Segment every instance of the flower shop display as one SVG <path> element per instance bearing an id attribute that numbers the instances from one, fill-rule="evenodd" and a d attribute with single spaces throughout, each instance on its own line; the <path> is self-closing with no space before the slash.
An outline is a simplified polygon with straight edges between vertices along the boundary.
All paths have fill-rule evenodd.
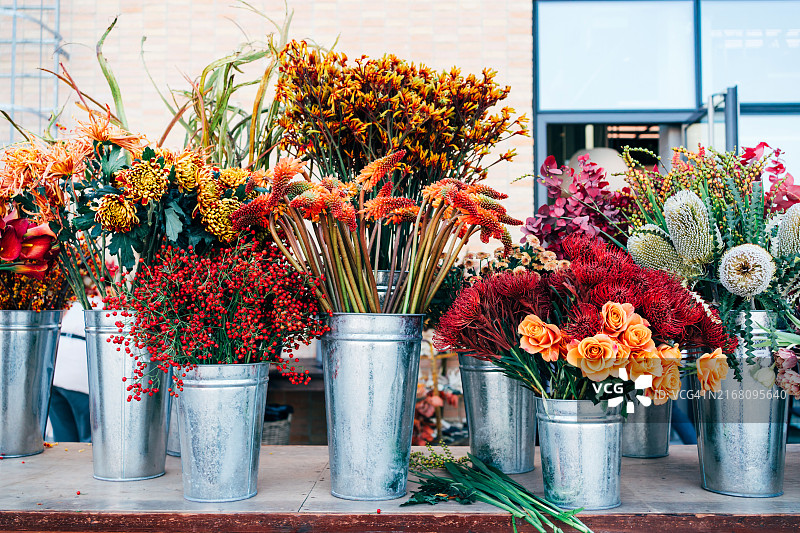
<path id="1" fill-rule="evenodd" d="M 657 378 L 668 375 L 683 365 L 678 343 L 700 337 L 706 345 L 730 348 L 736 342 L 726 334 L 718 316 L 669 274 L 637 266 L 628 255 L 595 238 L 575 235 L 564 240 L 564 253 L 571 265 L 551 273 L 507 272 L 493 275 L 463 290 L 440 322 L 435 341 L 438 348 L 457 349 L 491 362 L 532 390 L 537 395 L 537 416 L 546 498 L 562 507 L 608 508 L 619 505 L 619 489 L 621 424 L 620 407 L 640 376 L 648 376 L 653 380 L 641 395 L 646 403 L 664 403 L 678 395 L 679 380 Z M 576 449 L 575 442 L 585 443 Z"/>
<path id="2" fill-rule="evenodd" d="M 37 152 L 24 145 L 12 145 L 0 151 L 0 456 L 15 457 L 41 453 L 44 449 L 43 443 L 63 310 L 69 306 L 71 299 L 63 271 L 55 264 L 59 251 L 47 220 L 36 207 L 43 198 L 34 190 L 33 194 L 26 188 L 50 162 L 36 157 Z"/>
<path id="3" fill-rule="evenodd" d="M 553 533 L 561 532 L 559 525 L 554 524 L 553 520 L 582 533 L 593 532 L 575 516 L 575 511 L 565 511 L 547 500 L 537 496 L 499 470 L 485 463 L 472 454 L 456 460 L 447 446 L 443 446 L 443 453 L 437 453 L 428 445 L 429 455 L 417 451 L 412 454 L 412 472 L 418 477 L 419 489 L 400 507 L 421 504 L 433 505 L 453 500 L 463 505 L 479 501 L 495 506 L 510 513 L 513 531 L 517 532 L 516 519 L 524 520 L 533 526 L 537 531 L 544 532 L 548 526 Z"/>
<path id="4" fill-rule="evenodd" d="M 288 352 L 325 331 L 314 296 L 317 280 L 293 270 L 274 243 L 260 244 L 245 234 L 227 247 L 222 247 L 203 254 L 170 246 L 161 247 L 152 264 L 141 266 L 131 287 L 110 305 L 127 310 L 121 314 L 135 314 L 129 335 L 118 336 L 135 367 L 127 387 L 128 402 L 167 393 L 177 398 L 181 457 L 185 498 L 192 501 L 219 502 L 239 500 L 255 496 L 268 378 L 269 364 L 274 363 L 294 383 L 306 383 L 309 375 L 296 366 L 290 355 L 281 355 L 282 348 Z M 157 375 L 166 376 L 171 372 L 174 383 L 161 391 Z M 148 361 L 134 356 L 133 346 L 149 354 Z"/>
<path id="5" fill-rule="evenodd" d="M 794 185 L 780 158 L 780 150 L 770 151 L 765 142 L 754 148 L 746 148 L 741 155 L 700 148 L 696 153 L 676 147 L 671 169 L 666 175 L 640 167 L 629 150 L 622 154 L 629 167 L 627 179 L 632 188 L 631 233 L 627 248 L 637 263 L 668 272 L 680 279 L 719 310 L 728 331 L 738 336 L 738 350 L 728 353 L 728 365 L 734 372 L 707 370 L 703 358 L 697 360 L 697 381 L 716 394 L 704 395 L 695 402 L 702 484 L 707 490 L 740 496 L 766 497 L 781 495 L 785 448 L 788 399 L 775 382 L 772 348 L 775 329 L 794 315 L 798 294 L 797 278 L 800 268 L 795 228 L 798 209 L 792 202 Z M 766 176 L 771 184 L 767 191 L 763 181 Z M 740 442 L 751 443 L 745 450 Z"/>

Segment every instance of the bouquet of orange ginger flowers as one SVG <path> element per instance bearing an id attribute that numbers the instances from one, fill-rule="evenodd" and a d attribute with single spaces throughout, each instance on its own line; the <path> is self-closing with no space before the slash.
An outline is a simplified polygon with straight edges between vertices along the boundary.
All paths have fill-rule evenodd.
<path id="1" fill-rule="evenodd" d="M 736 348 L 736 340 L 727 334 L 716 312 L 674 278 L 665 273 L 637 266 L 626 253 L 591 237 L 573 236 L 565 241 L 564 248 L 570 264 L 551 272 L 502 272 L 496 273 L 463 290 L 440 322 L 435 338 L 437 348 L 464 351 L 472 356 L 494 362 L 506 375 L 521 382 L 543 398 L 622 402 L 635 388 L 634 382 L 641 376 L 649 376 L 645 395 L 658 405 L 679 397 L 681 373 L 696 373 L 703 390 L 717 391 L 728 370 L 726 354 Z M 707 346 L 714 350 L 692 361 L 685 361 L 680 348 Z"/>

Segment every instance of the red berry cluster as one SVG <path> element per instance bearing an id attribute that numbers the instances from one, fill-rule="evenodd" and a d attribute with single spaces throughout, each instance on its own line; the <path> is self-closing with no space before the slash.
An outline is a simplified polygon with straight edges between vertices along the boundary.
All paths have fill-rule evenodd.
<path id="1" fill-rule="evenodd" d="M 223 364 L 273 362 L 293 384 L 306 384 L 310 378 L 307 371 L 293 365 L 299 360 L 291 358 L 291 351 L 326 332 L 327 327 L 314 295 L 321 281 L 293 269 L 273 242 L 262 244 L 246 236 L 229 247 L 198 256 L 191 247 L 187 250 L 164 245 L 151 265 L 141 265 L 131 288 L 120 292 L 121 296 L 106 298 L 106 308 L 123 309 L 121 316 L 135 316 L 128 333 L 123 333 L 123 321 L 117 322 L 121 334 L 113 342 L 124 345 L 124 350 L 136 359 L 137 369 L 129 386 L 129 400 L 157 392 L 152 376 L 147 375 L 148 362 L 143 360 L 129 347 L 132 341 L 138 349 L 146 349 L 158 369 L 167 373 L 172 367 L 175 386 L 168 391 L 175 396 L 181 389 L 185 371 L 201 364 Z M 289 358 L 282 357 L 281 349 Z"/>

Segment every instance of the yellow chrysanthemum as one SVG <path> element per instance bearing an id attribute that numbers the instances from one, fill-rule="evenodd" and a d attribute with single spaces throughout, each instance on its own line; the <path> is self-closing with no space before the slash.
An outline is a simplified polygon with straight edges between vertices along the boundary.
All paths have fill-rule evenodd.
<path id="1" fill-rule="evenodd" d="M 115 174 L 115 179 L 118 186 L 125 189 L 128 197 L 134 202 L 139 201 L 145 204 L 151 201 L 158 201 L 166 192 L 169 185 L 169 170 L 162 167 L 152 159 L 148 161 L 136 161 L 130 168 L 121 170 Z"/>
<path id="2" fill-rule="evenodd" d="M 202 166 L 202 158 L 194 151 L 186 150 L 177 156 L 174 163 L 175 167 L 175 180 L 181 190 L 189 191 L 195 189 L 198 184 L 198 173 Z"/>
<path id="3" fill-rule="evenodd" d="M 232 215 L 242 204 L 238 200 L 231 198 L 226 198 L 217 201 L 212 205 L 208 206 L 202 216 L 202 219 L 206 226 L 208 232 L 216 236 L 220 241 L 229 242 L 235 238 L 237 233 L 233 228 Z"/>
<path id="4" fill-rule="evenodd" d="M 227 168 L 220 171 L 219 180 L 219 184 L 224 188 L 235 189 L 241 185 L 246 184 L 251 173 L 243 168 Z"/>
<path id="5" fill-rule="evenodd" d="M 100 223 L 104 230 L 114 233 L 124 233 L 130 231 L 134 225 L 139 224 L 139 219 L 136 214 L 136 209 L 134 204 L 122 195 L 111 194 L 103 197 L 96 209 L 95 220 Z"/>

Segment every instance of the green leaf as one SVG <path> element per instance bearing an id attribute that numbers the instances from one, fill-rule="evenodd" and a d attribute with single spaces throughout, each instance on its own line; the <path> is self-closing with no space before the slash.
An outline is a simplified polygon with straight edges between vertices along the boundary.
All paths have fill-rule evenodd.
<path id="1" fill-rule="evenodd" d="M 128 270 L 131 270 L 135 264 L 135 259 L 133 247 L 135 242 L 127 233 L 114 233 L 109 246 L 109 250 L 111 254 L 117 257 L 120 266 Z"/>
<path id="2" fill-rule="evenodd" d="M 156 153 L 152 148 L 148 146 L 143 150 L 141 159 L 144 161 L 147 161 L 151 159 L 156 157 Z"/>
<path id="3" fill-rule="evenodd" d="M 177 242 L 179 236 L 183 229 L 183 224 L 175 208 L 178 206 L 169 205 L 164 212 L 165 217 L 166 235 L 169 241 L 173 242 Z"/>

